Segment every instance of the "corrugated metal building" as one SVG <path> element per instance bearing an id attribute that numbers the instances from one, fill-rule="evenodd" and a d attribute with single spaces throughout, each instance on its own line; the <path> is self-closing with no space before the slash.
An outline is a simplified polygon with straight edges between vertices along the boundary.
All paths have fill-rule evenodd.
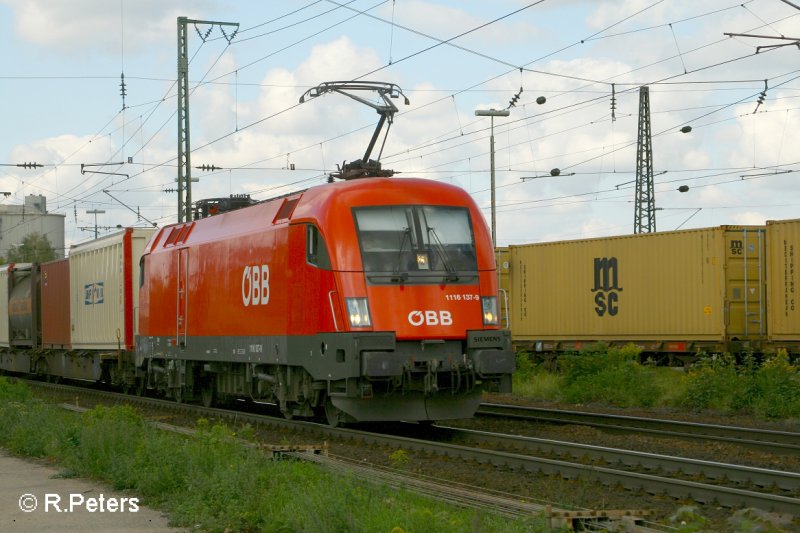
<path id="1" fill-rule="evenodd" d="M 65 257 L 65 214 L 47 213 L 46 204 L 46 197 L 39 195 L 26 195 L 24 205 L 0 205 L 0 256 L 7 258 L 9 249 L 22 243 L 25 237 L 32 233 L 38 233 L 47 237 L 55 252 L 57 258 Z"/>

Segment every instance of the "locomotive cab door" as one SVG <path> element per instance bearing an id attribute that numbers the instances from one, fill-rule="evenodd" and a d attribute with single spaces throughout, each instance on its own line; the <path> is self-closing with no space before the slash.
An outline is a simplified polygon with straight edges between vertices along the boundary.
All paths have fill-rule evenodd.
<path id="1" fill-rule="evenodd" d="M 176 344 L 180 346 L 186 346 L 187 336 L 188 304 L 188 282 L 189 260 L 189 248 L 183 248 L 178 250 L 177 271 L 177 296 L 176 331 Z"/>

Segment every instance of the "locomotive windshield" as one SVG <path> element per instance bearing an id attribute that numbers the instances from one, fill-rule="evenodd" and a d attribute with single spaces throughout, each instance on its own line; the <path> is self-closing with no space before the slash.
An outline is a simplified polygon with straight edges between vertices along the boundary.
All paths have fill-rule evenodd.
<path id="1" fill-rule="evenodd" d="M 354 212 L 364 270 L 369 280 L 378 283 L 413 283 L 468 282 L 477 275 L 476 251 L 469 212 L 466 208 L 441 206 L 377 206 L 356 208 Z"/>

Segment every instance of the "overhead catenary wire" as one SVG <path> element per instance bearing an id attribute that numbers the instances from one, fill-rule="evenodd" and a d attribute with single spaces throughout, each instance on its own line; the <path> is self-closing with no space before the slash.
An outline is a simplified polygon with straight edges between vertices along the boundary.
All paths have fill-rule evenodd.
<path id="1" fill-rule="evenodd" d="M 281 151 L 282 155 L 284 151 L 285 153 L 285 149 L 282 149 Z M 448 98 L 452 99 L 452 96 L 450 95 L 448 95 Z M 326 142 L 328 141 L 324 141 L 322 142 Z M 152 168 L 152 165 L 151 167 L 148 168 Z M 277 154 L 276 157 L 278 157 Z M 266 117 L 269 118 L 271 117 Z M 209 144 L 211 144 L 210 142 Z M 316 145 L 315 143 L 314 145 Z M 198 149 L 200 149 L 199 147 Z"/>

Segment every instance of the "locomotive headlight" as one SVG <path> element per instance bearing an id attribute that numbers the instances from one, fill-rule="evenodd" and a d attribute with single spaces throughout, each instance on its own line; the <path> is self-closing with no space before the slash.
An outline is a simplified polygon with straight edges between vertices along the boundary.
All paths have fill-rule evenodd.
<path id="1" fill-rule="evenodd" d="M 493 296 L 485 296 L 481 298 L 482 303 L 483 321 L 484 325 L 499 325 L 499 321 L 497 297 Z"/>
<path id="2" fill-rule="evenodd" d="M 346 298 L 345 300 L 351 327 L 371 327 L 371 321 L 367 298 Z"/>

